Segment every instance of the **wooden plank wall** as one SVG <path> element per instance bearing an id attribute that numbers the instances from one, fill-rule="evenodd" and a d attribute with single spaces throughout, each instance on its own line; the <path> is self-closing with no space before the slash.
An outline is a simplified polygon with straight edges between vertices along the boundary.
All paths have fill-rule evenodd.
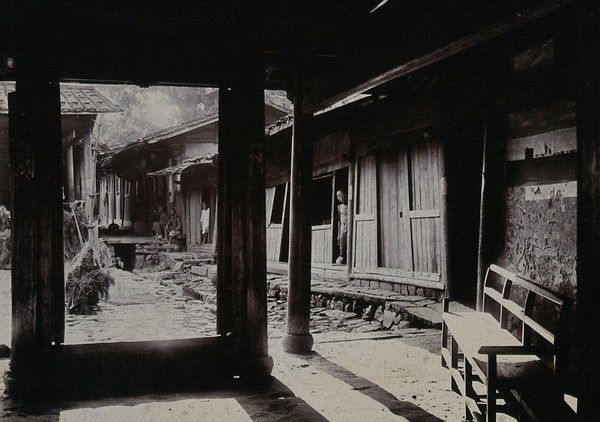
<path id="1" fill-rule="evenodd" d="M 281 224 L 274 224 L 270 223 L 273 209 L 276 187 L 271 187 L 266 190 L 266 214 L 267 231 L 266 235 L 267 249 L 267 261 L 272 262 L 279 262 L 281 249 L 283 225 Z"/>
<path id="2" fill-rule="evenodd" d="M 312 249 L 311 251 L 312 263 L 332 263 L 332 250 L 333 246 L 332 241 L 332 224 L 326 224 L 324 225 L 312 226 Z"/>
<path id="3" fill-rule="evenodd" d="M 376 194 L 377 190 L 376 179 L 376 162 L 375 157 L 371 156 L 357 158 L 356 185 L 355 213 L 354 244 L 354 267 L 362 269 L 373 268 L 377 268 L 377 237 L 376 204 L 377 198 Z"/>

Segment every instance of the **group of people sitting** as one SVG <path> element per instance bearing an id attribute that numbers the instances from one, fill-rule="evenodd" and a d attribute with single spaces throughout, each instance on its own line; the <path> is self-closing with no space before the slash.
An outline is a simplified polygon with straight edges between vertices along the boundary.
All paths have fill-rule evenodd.
<path id="1" fill-rule="evenodd" d="M 156 239 L 166 239 L 170 243 L 181 240 L 182 236 L 182 219 L 178 216 L 175 208 L 171 207 L 167 216 L 167 214 L 162 206 L 158 206 L 153 225 L 154 237 Z M 202 201 L 202 209 L 200 218 L 201 228 L 201 243 L 208 243 L 208 233 L 210 221 L 210 211 L 206 203 Z"/>
<path id="2" fill-rule="evenodd" d="M 170 243 L 181 238 L 182 226 L 181 218 L 178 216 L 175 208 L 171 206 L 168 216 L 167 214 L 162 206 L 158 206 L 155 220 L 153 224 L 154 238 L 157 239 L 166 239 Z"/>

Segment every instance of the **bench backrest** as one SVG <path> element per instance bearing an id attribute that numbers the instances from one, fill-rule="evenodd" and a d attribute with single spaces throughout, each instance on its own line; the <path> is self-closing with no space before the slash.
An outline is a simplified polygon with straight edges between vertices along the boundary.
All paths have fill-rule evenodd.
<path id="1" fill-rule="evenodd" d="M 568 298 L 536 284 L 503 268 L 492 264 L 487 271 L 485 280 L 483 304 L 483 311 L 494 314 L 502 328 L 509 329 L 516 327 L 508 325 L 515 324 L 520 333 L 522 345 L 532 346 L 532 341 L 535 333 L 549 343 L 554 357 L 554 368 L 556 378 L 563 378 L 565 374 L 566 356 L 568 345 L 568 331 L 567 320 L 572 301 Z M 497 305 L 493 305 L 494 301 Z"/>

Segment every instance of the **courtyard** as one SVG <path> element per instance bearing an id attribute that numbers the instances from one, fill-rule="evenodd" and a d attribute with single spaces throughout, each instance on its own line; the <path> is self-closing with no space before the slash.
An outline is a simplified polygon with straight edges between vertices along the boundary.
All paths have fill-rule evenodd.
<path id="1" fill-rule="evenodd" d="M 464 414 L 460 397 L 451 391 L 447 370 L 441 367 L 439 355 L 439 329 L 406 327 L 393 330 L 370 330 L 345 328 L 340 323 L 341 313 L 317 309 L 313 325 L 315 343 L 314 352 L 308 355 L 294 355 L 283 352 L 280 341 L 284 333 L 285 307 L 271 299 L 269 303 L 269 351 L 275 362 L 271 380 L 263 390 L 251 392 L 242 387 L 233 390 L 119 398 L 106 398 L 87 402 L 22 405 L 8 397 L 3 397 L 0 413 L 4 420 L 77 421 L 139 420 L 144 421 L 174 420 L 193 421 L 201 420 L 260 421 L 283 419 L 345 421 L 375 418 L 386 421 L 461 421 Z M 185 296 L 181 292 L 181 284 L 165 283 L 157 273 L 131 273 L 120 271 L 110 291 L 109 301 L 100 303 L 102 310 L 95 315 L 66 315 L 66 343 L 108 342 L 182 338 L 215 334 L 215 305 Z M 10 271 L 0 271 L 2 330 L 1 342 L 9 341 L 10 313 Z M 9 363 L 6 358 L 0 364 L 3 372 Z"/>

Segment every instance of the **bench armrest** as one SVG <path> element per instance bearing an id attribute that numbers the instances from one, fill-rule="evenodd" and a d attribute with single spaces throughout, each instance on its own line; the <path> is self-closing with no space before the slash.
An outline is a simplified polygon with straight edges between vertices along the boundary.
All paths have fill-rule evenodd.
<path id="1" fill-rule="evenodd" d="M 478 353 L 482 354 L 493 355 L 535 355 L 538 353 L 538 349 L 534 347 L 526 346 L 518 345 L 520 346 L 484 346 L 480 347 Z"/>

